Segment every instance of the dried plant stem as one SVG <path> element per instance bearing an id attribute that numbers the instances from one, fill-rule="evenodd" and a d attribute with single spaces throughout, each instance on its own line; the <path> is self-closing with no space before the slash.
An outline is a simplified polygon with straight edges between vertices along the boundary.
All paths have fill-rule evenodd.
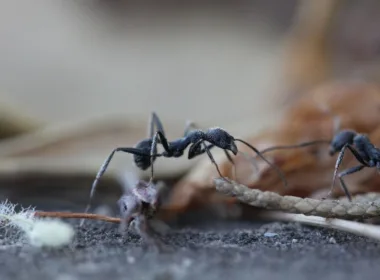
<path id="1" fill-rule="evenodd" d="M 92 219 L 97 220 L 114 223 L 120 223 L 120 219 L 118 218 L 95 214 L 81 213 L 76 213 L 56 212 L 49 212 L 37 211 L 36 213 L 35 211 L 35 216 L 40 217 L 45 217 L 62 218 L 66 218 L 71 219 L 69 218 L 80 219 Z"/>
<path id="2" fill-rule="evenodd" d="M 380 226 L 365 224 L 357 222 L 340 219 L 327 219 L 322 217 L 314 216 L 308 216 L 301 214 L 296 214 L 286 213 L 274 211 L 266 211 L 260 214 L 259 213 L 260 218 L 279 221 L 296 222 L 313 226 L 321 227 L 339 230 L 370 238 L 380 241 Z"/>
<path id="3" fill-rule="evenodd" d="M 292 196 L 282 196 L 276 193 L 267 191 L 263 191 L 256 189 L 252 189 L 235 182 L 229 183 L 219 178 L 214 180 L 217 190 L 225 194 L 235 197 L 242 202 L 253 206 L 271 210 L 280 210 L 284 212 L 332 218 L 337 218 L 354 219 L 361 218 L 363 219 L 376 217 L 380 217 L 380 195 L 368 195 L 367 200 L 358 198 L 351 202 L 347 200 L 322 200 L 307 198 L 303 198 Z"/>

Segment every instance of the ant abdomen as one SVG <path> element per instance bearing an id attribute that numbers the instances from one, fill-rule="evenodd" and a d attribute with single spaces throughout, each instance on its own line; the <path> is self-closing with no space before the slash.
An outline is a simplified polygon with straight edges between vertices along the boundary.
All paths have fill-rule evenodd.
<path id="1" fill-rule="evenodd" d="M 134 162 L 136 166 L 140 169 L 144 171 L 144 170 L 148 169 L 151 165 L 151 161 L 150 156 L 148 156 L 134 155 Z"/>
<path id="2" fill-rule="evenodd" d="M 140 150 L 141 152 L 146 154 L 147 155 L 135 154 L 133 156 L 135 165 L 139 168 L 139 169 L 144 170 L 148 169 L 151 165 L 151 159 L 150 155 L 152 142 L 152 139 L 145 139 L 141 141 L 134 147 Z M 153 158 L 154 162 L 155 158 Z"/>

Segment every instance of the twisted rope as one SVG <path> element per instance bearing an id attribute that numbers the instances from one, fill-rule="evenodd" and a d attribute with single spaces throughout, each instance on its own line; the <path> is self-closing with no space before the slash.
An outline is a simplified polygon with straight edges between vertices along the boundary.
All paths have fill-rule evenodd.
<path id="1" fill-rule="evenodd" d="M 369 193 L 365 195 L 357 195 L 351 203 L 347 199 L 337 200 L 323 200 L 308 198 L 303 198 L 292 196 L 282 196 L 274 192 L 264 191 L 249 188 L 241 184 L 235 182 L 229 183 L 222 179 L 218 178 L 213 180 L 217 190 L 227 195 L 235 197 L 240 201 L 249 205 L 270 210 L 277 210 L 290 213 L 309 215 L 332 218 L 355 219 L 360 218 L 365 219 L 367 218 L 380 217 L 380 193 Z"/>

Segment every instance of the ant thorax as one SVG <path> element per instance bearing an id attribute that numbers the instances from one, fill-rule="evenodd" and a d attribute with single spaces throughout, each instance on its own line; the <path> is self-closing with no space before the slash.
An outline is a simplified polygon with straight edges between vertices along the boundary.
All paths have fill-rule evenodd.
<path id="1" fill-rule="evenodd" d="M 194 130 L 190 132 L 186 137 L 182 138 L 183 140 L 186 144 L 187 145 L 191 143 L 195 143 L 199 141 L 200 140 L 204 140 L 205 133 L 201 130 Z"/>
<path id="2" fill-rule="evenodd" d="M 229 147 L 232 142 L 234 141 L 234 137 L 229 134 L 228 132 L 223 129 L 219 127 L 214 127 L 209 129 L 208 129 L 205 134 L 205 140 L 216 145 L 221 148 L 225 148 Z"/>
<path id="3" fill-rule="evenodd" d="M 227 133 L 225 130 L 220 127 L 212 127 L 208 129 L 207 132 L 208 133 L 222 132 Z"/>
<path id="4" fill-rule="evenodd" d="M 367 136 L 362 134 L 359 134 L 354 137 L 354 144 L 357 149 L 357 150 L 361 151 L 365 151 L 365 152 L 370 154 L 375 148 L 375 147 Z"/>

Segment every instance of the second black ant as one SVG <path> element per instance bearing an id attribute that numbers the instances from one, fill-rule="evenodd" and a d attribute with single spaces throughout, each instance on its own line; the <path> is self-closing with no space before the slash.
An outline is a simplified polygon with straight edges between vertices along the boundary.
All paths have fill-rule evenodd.
<path id="1" fill-rule="evenodd" d="M 294 145 L 270 147 L 261 151 L 262 154 L 271 151 L 279 149 L 299 148 L 324 143 L 329 144 L 329 154 L 332 156 L 339 152 L 337 160 L 335 165 L 332 184 L 326 197 L 330 196 L 335 185 L 336 177 L 338 177 L 342 188 L 349 201 L 353 201 L 351 195 L 342 177 L 361 171 L 365 167 L 371 168 L 376 167 L 379 172 L 380 170 L 380 149 L 375 146 L 370 140 L 367 135 L 359 133 L 353 130 L 345 129 L 340 130 L 340 120 L 337 116 L 334 120 L 334 135 L 331 141 L 327 140 L 317 140 Z M 343 159 L 347 149 L 349 150 L 360 164 L 342 171 L 338 173 L 338 170 Z"/>

